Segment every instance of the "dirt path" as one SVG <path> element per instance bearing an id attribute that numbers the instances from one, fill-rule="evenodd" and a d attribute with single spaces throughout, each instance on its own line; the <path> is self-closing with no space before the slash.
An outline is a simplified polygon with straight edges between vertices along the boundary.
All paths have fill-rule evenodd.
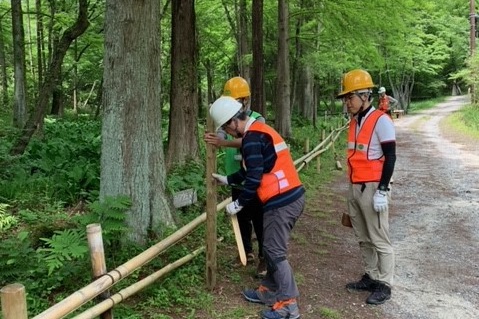
<path id="1" fill-rule="evenodd" d="M 395 171 L 390 223 L 391 237 L 396 254 L 396 273 L 392 299 L 381 306 L 370 306 L 365 304 L 368 293 L 349 293 L 344 287 L 347 282 L 359 279 L 363 273 L 358 246 L 351 229 L 340 225 L 340 216 L 346 209 L 346 197 L 348 185 L 345 172 L 326 167 L 322 168 L 331 170 L 337 177 L 332 183 L 308 187 L 307 206 L 293 231 L 288 257 L 292 265 L 301 295 L 299 302 L 302 319 L 479 319 L 479 143 L 470 141 L 459 135 L 441 132 L 441 120 L 468 102 L 466 97 L 454 97 L 430 110 L 395 120 L 398 158 Z M 239 293 L 242 288 L 258 286 L 258 280 L 253 277 L 254 267 L 232 269 L 225 265 L 220 267 L 219 281 L 212 314 L 197 313 L 196 318 L 241 318 L 245 319 L 258 318 L 257 312 L 264 306 L 246 303 Z"/>
<path id="2" fill-rule="evenodd" d="M 396 254 L 396 271 L 394 292 L 392 300 L 383 306 L 383 310 L 393 318 L 403 319 L 412 318 L 436 319 L 441 318 L 473 319 L 479 317 L 479 150 L 477 143 L 464 145 L 461 137 L 441 132 L 440 125 L 441 120 L 468 102 L 465 96 L 452 98 L 433 109 L 397 120 L 398 159 L 394 176 L 394 180 L 391 226 L 391 235 Z"/>

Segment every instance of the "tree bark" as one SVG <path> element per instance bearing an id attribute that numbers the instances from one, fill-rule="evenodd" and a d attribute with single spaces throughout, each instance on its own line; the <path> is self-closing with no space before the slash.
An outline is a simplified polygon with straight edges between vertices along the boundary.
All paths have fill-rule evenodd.
<path id="1" fill-rule="evenodd" d="M 25 49 L 25 45 L 23 20 L 23 16 L 21 4 L 21 0 L 11 0 L 12 14 L 13 47 L 14 55 L 14 94 L 13 117 L 13 125 L 18 128 L 22 128 L 27 120 L 27 103 L 26 80 Z"/>
<path id="2" fill-rule="evenodd" d="M 7 66 L 5 50 L 5 44 L 4 33 L 1 18 L 0 21 L 0 59 L 1 73 L 2 99 L 4 107 L 8 107 L 6 106 L 9 105 L 8 82 L 9 84 L 7 73 Z"/>
<path id="3" fill-rule="evenodd" d="M 89 23 L 87 18 L 88 4 L 87 0 L 79 0 L 79 11 L 77 19 L 74 25 L 66 30 L 58 43 L 55 47 L 50 65 L 40 92 L 38 100 L 33 114 L 25 125 L 22 134 L 15 143 L 10 152 L 11 155 L 19 155 L 24 152 L 32 136 L 36 130 L 43 122 L 47 106 L 53 90 L 56 81 L 60 75 L 61 66 L 66 53 L 73 40 L 83 34 L 88 27 Z"/>
<path id="4" fill-rule="evenodd" d="M 191 159 L 197 159 L 199 150 L 198 139 L 198 124 L 197 120 L 198 108 L 197 67 L 196 32 L 195 9 L 193 0 L 178 0 L 172 2 L 172 31 L 171 54 L 171 78 L 170 109 L 168 139 L 167 164 L 167 168 L 171 168 L 175 164 L 182 164 Z"/>
<path id="5" fill-rule="evenodd" d="M 290 88 L 289 52 L 288 39 L 288 18 L 288 5 L 286 0 L 278 0 L 278 49 L 277 70 L 276 95 L 277 99 L 276 104 L 276 109 L 275 126 L 280 135 L 281 135 L 285 138 L 290 138 L 292 133 L 291 124 Z"/>
<path id="6" fill-rule="evenodd" d="M 166 192 L 166 174 L 164 162 L 161 122 L 161 115 L 160 28 L 160 1 L 128 1 L 106 0 L 105 39 L 103 106 L 101 167 L 100 200 L 121 195 L 130 196 L 133 205 L 128 212 L 127 223 L 130 230 L 128 238 L 138 243 L 144 243 L 150 230 L 161 235 L 164 229 L 160 226 L 173 226 L 173 220 Z"/>
<path id="7" fill-rule="evenodd" d="M 267 113 L 264 90 L 264 61 L 263 38 L 263 0 L 253 0 L 252 5 L 252 57 L 253 63 L 251 83 L 251 93 L 252 95 L 251 108 L 266 117 Z"/>

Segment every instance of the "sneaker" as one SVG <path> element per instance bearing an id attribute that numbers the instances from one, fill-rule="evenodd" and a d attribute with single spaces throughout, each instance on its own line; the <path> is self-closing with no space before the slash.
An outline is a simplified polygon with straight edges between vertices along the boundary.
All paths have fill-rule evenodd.
<path id="1" fill-rule="evenodd" d="M 383 303 L 391 298 L 391 288 L 385 284 L 381 283 L 377 283 L 374 290 L 368 298 L 367 297 L 366 303 L 369 304 L 378 305 L 383 304 Z"/>
<path id="2" fill-rule="evenodd" d="M 299 309 L 297 304 L 296 299 L 292 298 L 287 300 L 279 301 L 274 304 L 270 310 L 266 310 L 262 311 L 261 315 L 263 319 L 296 319 L 300 318 Z"/>
<path id="3" fill-rule="evenodd" d="M 260 256 L 259 261 L 257 268 L 256 275 L 255 277 L 261 279 L 265 277 L 267 272 L 267 268 L 265 259 L 263 258 L 265 257 L 261 257 Z"/>
<path id="4" fill-rule="evenodd" d="M 350 291 L 370 291 L 370 292 L 374 291 L 375 287 L 377 283 L 375 280 L 371 279 L 369 275 L 368 274 L 364 274 L 361 279 L 361 280 L 357 282 L 353 282 L 346 284 L 346 288 Z"/>
<path id="5" fill-rule="evenodd" d="M 254 253 L 251 252 L 246 254 L 247 263 L 253 263 L 255 259 L 255 257 Z"/>
<path id="6" fill-rule="evenodd" d="M 242 294 L 247 301 L 255 303 L 259 303 L 271 306 L 275 303 L 276 299 L 275 298 L 275 293 L 271 291 L 266 287 L 262 285 L 261 285 L 256 289 L 247 289 L 242 291 Z"/>

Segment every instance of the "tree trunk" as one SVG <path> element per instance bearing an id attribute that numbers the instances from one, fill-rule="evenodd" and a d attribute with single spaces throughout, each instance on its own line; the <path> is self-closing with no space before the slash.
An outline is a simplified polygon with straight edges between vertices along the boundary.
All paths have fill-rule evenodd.
<path id="1" fill-rule="evenodd" d="M 288 5 L 286 0 L 278 0 L 278 49 L 276 90 L 277 94 L 276 109 L 275 126 L 280 135 L 281 135 L 285 138 L 290 138 L 292 133 L 291 126 L 291 117 L 290 94 L 290 77 L 289 62 L 288 29 Z"/>
<path id="2" fill-rule="evenodd" d="M 1 68 L 2 96 L 3 106 L 6 107 L 9 105 L 8 82 L 9 83 L 7 75 L 7 66 L 5 50 L 5 44 L 4 33 L 1 18 L 0 21 L 0 64 Z"/>
<path id="3" fill-rule="evenodd" d="M 133 204 L 126 219 L 129 229 L 128 238 L 141 244 L 145 241 L 150 230 L 160 234 L 164 231 L 160 226 L 164 225 L 171 226 L 173 221 L 165 189 L 166 181 L 162 139 L 160 99 L 161 95 L 160 60 L 160 10 L 160 1 L 127 1 L 107 0 L 105 18 L 105 39 L 103 109 L 101 167 L 100 200 L 125 194 L 131 198 Z"/>
<path id="4" fill-rule="evenodd" d="M 43 71 L 45 70 L 44 51 L 43 27 L 43 15 L 41 11 L 42 3 L 41 5 L 41 0 L 36 0 L 36 14 L 37 24 L 36 22 L 37 28 L 37 36 L 36 40 L 37 46 L 37 58 L 38 80 L 38 92 L 40 92 L 41 84 L 43 81 Z"/>
<path id="5" fill-rule="evenodd" d="M 56 81 L 59 77 L 63 60 L 67 51 L 73 40 L 83 34 L 88 27 L 89 23 L 87 18 L 88 6 L 87 0 L 79 0 L 79 11 L 77 19 L 74 25 L 65 31 L 60 40 L 54 49 L 52 59 L 38 98 L 34 112 L 25 125 L 22 134 L 15 143 L 10 152 L 11 155 L 18 155 L 23 153 L 36 129 L 40 126 L 43 121 L 46 109 Z"/>
<path id="6" fill-rule="evenodd" d="M 237 32 L 238 36 L 238 62 L 240 75 L 244 78 L 250 83 L 250 64 L 247 57 L 250 53 L 249 40 L 249 33 L 247 21 L 249 14 L 247 10 L 247 5 L 246 0 L 240 0 L 239 2 L 238 23 L 238 28 Z"/>
<path id="7" fill-rule="evenodd" d="M 251 103 L 251 108 L 261 114 L 266 118 L 267 114 L 264 91 L 264 61 L 263 38 L 263 0 L 253 0 L 252 5 L 252 45 L 253 49 L 252 56 L 253 66 L 252 70 L 251 87 L 252 100 Z"/>
<path id="8" fill-rule="evenodd" d="M 169 126 L 168 137 L 167 168 L 171 168 L 174 164 L 182 164 L 191 159 L 197 159 L 199 150 L 198 139 L 198 123 L 197 119 L 198 109 L 196 33 L 196 27 L 194 1 L 188 0 L 178 0 L 172 2 L 172 31 L 171 54 L 171 82 Z"/>
<path id="9" fill-rule="evenodd" d="M 21 0 L 11 0 L 12 14 L 13 47 L 14 55 L 14 95 L 13 118 L 13 125 L 18 128 L 22 128 L 27 120 L 27 106 L 26 77 L 25 70 L 26 72 L 25 57 L 25 45 L 23 21 L 23 16 L 21 4 Z"/>
<path id="10" fill-rule="evenodd" d="M 307 65 L 302 64 L 300 68 L 298 82 L 298 93 L 299 113 L 304 117 L 310 120 L 314 119 L 313 118 L 314 107 L 313 102 L 313 93 L 314 81 L 312 72 L 311 68 Z"/>

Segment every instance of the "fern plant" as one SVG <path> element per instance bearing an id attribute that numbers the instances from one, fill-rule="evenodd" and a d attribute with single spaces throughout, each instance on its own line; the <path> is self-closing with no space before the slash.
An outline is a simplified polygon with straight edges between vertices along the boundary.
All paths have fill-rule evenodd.
<path id="1" fill-rule="evenodd" d="M 45 244 L 45 248 L 41 248 L 37 249 L 37 253 L 39 253 L 39 257 L 46 263 L 48 270 L 48 274 L 51 275 L 53 271 L 64 266 L 65 261 L 70 261 L 83 258 L 88 251 L 88 248 L 85 241 L 84 234 L 78 230 L 74 229 L 65 229 L 67 230 L 56 231 L 52 238 L 40 238 Z"/>
<path id="2" fill-rule="evenodd" d="M 105 197 L 102 202 L 96 201 L 88 205 L 89 211 L 86 215 L 80 215 L 75 217 L 81 226 L 85 227 L 90 224 L 97 223 L 102 226 L 102 232 L 103 242 L 107 245 L 111 246 L 115 243 L 118 243 L 121 238 L 123 238 L 128 229 L 126 223 L 126 212 L 131 208 L 131 200 L 126 196 L 119 196 L 115 197 Z"/>
<path id="3" fill-rule="evenodd" d="M 17 224 L 18 220 L 13 216 L 7 214 L 6 210 L 8 206 L 7 204 L 0 204 L 0 233 L 8 229 Z"/>

